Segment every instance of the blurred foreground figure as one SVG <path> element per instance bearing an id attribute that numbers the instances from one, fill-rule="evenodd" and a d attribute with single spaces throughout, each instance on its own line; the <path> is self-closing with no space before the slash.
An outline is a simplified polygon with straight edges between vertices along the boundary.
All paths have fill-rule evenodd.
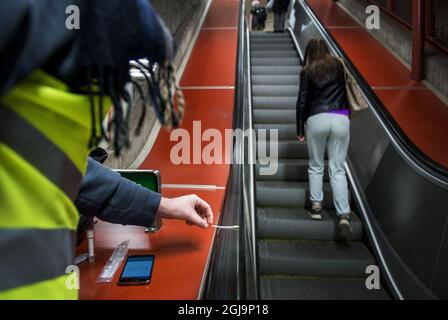
<path id="1" fill-rule="evenodd" d="M 251 25 L 252 31 L 262 31 L 266 28 L 265 27 L 267 16 L 266 8 L 262 6 L 258 0 L 254 0 L 256 1 L 252 1 L 251 14 Z"/>
<path id="2" fill-rule="evenodd" d="M 106 106 L 113 105 L 114 115 L 112 126 L 114 133 L 113 145 L 117 154 L 129 145 L 129 131 L 123 105 L 130 101 L 124 86 L 129 82 L 129 61 L 147 58 L 151 65 L 140 64 L 140 69 L 151 74 L 152 88 L 150 98 L 163 124 L 168 118 L 175 127 L 180 120 L 177 113 L 167 107 L 171 98 L 162 87 L 172 85 L 173 71 L 171 63 L 174 56 L 174 44 L 170 34 L 147 0 L 1 0 L 0 5 L 0 275 L 0 299 L 77 299 L 78 291 L 69 289 L 66 284 L 73 280 L 66 273 L 67 266 L 73 264 L 75 233 L 79 218 L 74 202 L 87 167 L 88 153 L 106 136 L 100 122 L 108 110 Z M 74 4 L 79 10 L 80 30 L 69 30 L 66 23 Z M 159 67 L 153 69 L 155 62 Z"/>
<path id="3" fill-rule="evenodd" d="M 274 32 L 284 32 L 286 20 L 286 16 L 289 8 L 290 2 L 290 0 L 274 0 L 274 2 L 272 10 L 274 14 Z"/>

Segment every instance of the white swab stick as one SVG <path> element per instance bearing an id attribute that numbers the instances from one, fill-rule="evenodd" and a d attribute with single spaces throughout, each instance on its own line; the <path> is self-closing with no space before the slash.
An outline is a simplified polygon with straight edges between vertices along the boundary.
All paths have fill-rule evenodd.
<path id="1" fill-rule="evenodd" d="M 226 226 L 210 225 L 213 227 L 217 229 L 222 229 L 237 230 L 239 229 L 239 225 L 230 226 Z"/>

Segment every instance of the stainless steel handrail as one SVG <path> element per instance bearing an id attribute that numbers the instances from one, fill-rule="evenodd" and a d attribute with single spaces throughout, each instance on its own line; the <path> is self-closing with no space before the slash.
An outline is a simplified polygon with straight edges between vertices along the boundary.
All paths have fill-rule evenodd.
<path id="1" fill-rule="evenodd" d="M 294 32 L 290 26 L 288 26 L 287 30 L 288 30 L 292 37 L 294 44 L 295 47 L 299 54 L 300 58 L 303 63 L 304 60 L 304 54 L 302 50 L 299 45 L 294 33 Z"/>
<path id="2" fill-rule="evenodd" d="M 248 152 L 248 158 L 250 170 L 250 180 L 249 178 L 250 186 L 250 211 L 252 235 L 253 257 L 253 272 L 256 284 L 255 286 L 257 297 L 258 295 L 258 281 L 257 248 L 256 227 L 256 223 L 255 192 L 254 182 L 255 178 L 254 168 L 255 164 L 251 162 L 255 160 L 254 152 L 255 148 L 254 143 L 255 139 L 254 135 L 252 113 L 253 112 L 252 105 L 252 94 L 251 71 L 251 60 L 250 37 L 249 29 L 246 23 L 247 64 L 247 70 L 248 76 L 247 81 L 248 95 L 249 117 L 249 131 L 250 129 Z"/>
<path id="3" fill-rule="evenodd" d="M 258 263 L 256 225 L 255 190 L 254 182 L 255 178 L 254 168 L 255 164 L 254 161 L 256 158 L 254 153 L 255 149 L 254 143 L 255 139 L 253 127 L 252 110 L 252 94 L 251 71 L 250 31 L 243 12 L 241 17 L 243 20 L 241 31 L 241 39 L 245 39 L 245 51 L 246 59 L 245 63 L 247 82 L 245 98 L 247 103 L 243 109 L 243 114 L 244 132 L 249 132 L 247 145 L 244 138 L 242 142 L 243 149 L 247 156 L 245 161 L 249 162 L 243 165 L 243 187 L 244 197 L 243 197 L 246 221 L 249 225 L 247 237 L 251 257 L 250 262 L 250 266 L 245 266 L 251 270 L 246 272 L 246 276 L 252 277 L 247 281 L 252 281 L 252 286 L 253 292 L 247 292 L 248 297 L 257 299 L 259 298 L 258 279 Z M 249 169 L 248 173 L 248 177 L 246 177 L 247 168 Z M 245 0 L 243 4 L 245 7 Z"/>

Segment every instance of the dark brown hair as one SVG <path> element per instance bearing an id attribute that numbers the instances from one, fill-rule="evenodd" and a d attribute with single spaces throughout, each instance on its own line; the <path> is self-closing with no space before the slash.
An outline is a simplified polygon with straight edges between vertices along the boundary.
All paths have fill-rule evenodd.
<path id="1" fill-rule="evenodd" d="M 310 40 L 307 45 L 305 52 L 305 56 L 303 65 L 311 74 L 319 79 L 326 79 L 329 75 L 338 71 L 340 67 L 340 63 L 338 59 L 332 56 L 328 47 L 328 46 L 324 40 L 318 37 L 317 37 Z"/>

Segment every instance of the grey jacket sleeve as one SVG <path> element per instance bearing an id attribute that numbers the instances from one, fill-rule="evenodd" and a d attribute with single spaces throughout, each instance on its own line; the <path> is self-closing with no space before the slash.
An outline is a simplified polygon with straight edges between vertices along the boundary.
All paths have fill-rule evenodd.
<path id="1" fill-rule="evenodd" d="M 119 174 L 105 167 L 89 157 L 87 171 L 78 194 L 75 204 L 80 214 L 88 216 L 96 217 L 104 221 L 117 224 L 142 226 L 149 227 L 152 223 L 161 201 L 161 195 L 151 191 L 131 181 L 121 177 Z"/>

